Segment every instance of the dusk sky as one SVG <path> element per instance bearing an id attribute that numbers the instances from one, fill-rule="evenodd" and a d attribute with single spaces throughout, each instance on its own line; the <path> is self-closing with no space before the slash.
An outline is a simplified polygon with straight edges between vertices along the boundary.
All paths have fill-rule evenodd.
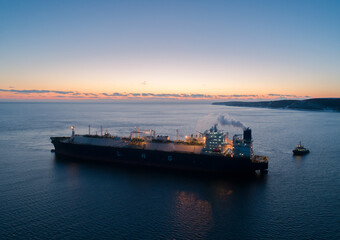
<path id="1" fill-rule="evenodd" d="M 21 99 L 144 98 L 215 99 L 250 99 L 324 97 L 340 97 L 340 1 L 319 0 L 315 1 L 197 1 L 59 1 L 30 1 L 0 0 L 0 99 Z"/>

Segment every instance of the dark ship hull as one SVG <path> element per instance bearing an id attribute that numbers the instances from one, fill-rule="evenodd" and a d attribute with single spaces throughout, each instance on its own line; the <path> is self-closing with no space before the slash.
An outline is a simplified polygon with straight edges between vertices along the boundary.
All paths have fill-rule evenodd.
<path id="1" fill-rule="evenodd" d="M 307 154 L 311 151 L 307 150 L 301 151 L 302 150 L 298 151 L 300 150 L 293 150 L 293 155 L 296 156 L 302 156 Z"/>
<path id="2" fill-rule="evenodd" d="M 301 141 L 293 151 L 292 151 L 294 156 L 300 156 L 308 154 L 310 151 L 301 145 Z"/>
<path id="3" fill-rule="evenodd" d="M 182 170 L 195 171 L 211 173 L 229 174 L 252 173 L 257 170 L 264 172 L 268 169 L 268 162 L 253 161 L 248 157 L 231 157 L 219 155 L 212 155 L 188 153 L 159 151 L 155 150 L 148 150 L 130 147 L 118 147 L 100 146 L 85 144 L 76 144 L 62 141 L 60 141 L 66 139 L 62 137 L 52 137 L 51 139 L 55 149 L 56 156 L 65 156 L 74 159 L 90 161 L 116 163 L 126 165 L 143 166 Z"/>

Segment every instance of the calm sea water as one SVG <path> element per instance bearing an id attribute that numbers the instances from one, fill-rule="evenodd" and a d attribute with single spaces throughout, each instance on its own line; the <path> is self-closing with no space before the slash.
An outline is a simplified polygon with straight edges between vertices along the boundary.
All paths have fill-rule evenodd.
<path id="1" fill-rule="evenodd" d="M 187 103 L 0 103 L 0 239 L 194 239 L 340 239 L 340 113 L 241 108 Z M 255 153 L 270 156 L 269 172 L 267 176 L 244 179 L 227 179 L 195 175 L 133 169 L 111 166 L 58 160 L 50 151 L 53 147 L 49 140 L 50 136 L 71 135 L 70 125 L 76 125 L 76 133 L 87 133 L 89 123 L 93 133 L 100 130 L 100 124 L 112 134 L 126 135 L 136 126 L 145 129 L 155 129 L 158 133 L 175 137 L 178 128 L 182 137 L 213 124 L 218 114 L 226 114 L 252 128 Z M 312 151 L 304 157 L 293 157 L 291 151 L 300 140 Z M 241 132 L 238 128 L 225 128 L 232 134 Z"/>

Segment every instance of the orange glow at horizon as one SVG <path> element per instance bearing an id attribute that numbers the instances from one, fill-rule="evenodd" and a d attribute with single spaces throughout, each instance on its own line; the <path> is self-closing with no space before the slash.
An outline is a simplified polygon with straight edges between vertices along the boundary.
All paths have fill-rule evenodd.
<path id="1" fill-rule="evenodd" d="M 0 89 L 0 99 L 6 100 L 122 100 L 126 99 L 139 100 L 167 99 L 178 100 L 264 100 L 287 99 L 302 99 L 306 98 L 323 97 L 321 96 L 307 96 L 291 94 L 212 94 L 190 93 L 152 93 L 148 92 L 134 93 L 125 93 L 127 92 L 119 93 L 93 93 L 73 91 L 41 90 L 28 90 Z"/>
<path id="2" fill-rule="evenodd" d="M 0 92 L 0 99 L 81 99 L 123 99 L 132 98 L 132 96 L 106 96 L 101 93 L 152 93 L 156 95 L 169 94 L 200 94 L 213 96 L 222 95 L 257 95 L 249 98 L 276 99 L 267 95 L 273 93 L 277 94 L 301 96 L 303 99 L 307 96 L 316 97 L 340 97 L 338 90 L 340 85 L 336 80 L 336 75 L 332 74 L 322 76 L 316 72 L 305 73 L 301 74 L 298 70 L 293 68 L 287 71 L 269 63 L 265 66 L 254 63 L 244 66 L 240 63 L 227 61 L 219 62 L 215 59 L 169 59 L 162 61 L 135 58 L 130 61 L 124 60 L 117 62 L 113 60 L 94 62 L 75 62 L 56 63 L 52 66 L 46 65 L 26 67 L 22 66 L 20 71 L 4 70 L 0 77 L 0 89 L 10 90 L 9 86 L 18 89 L 51 89 L 59 91 L 70 91 L 82 93 L 96 93 L 98 97 L 80 94 L 76 95 L 40 94 L 35 93 L 27 94 Z M 246 98 L 229 97 L 225 98 L 217 97 L 196 97 L 192 99 L 248 99 Z M 324 79 L 328 84 L 320 85 L 320 79 Z M 143 99 L 153 98 L 144 96 L 138 98 Z M 183 97 L 169 97 L 168 98 L 182 99 Z M 185 100 L 191 97 L 184 97 Z"/>

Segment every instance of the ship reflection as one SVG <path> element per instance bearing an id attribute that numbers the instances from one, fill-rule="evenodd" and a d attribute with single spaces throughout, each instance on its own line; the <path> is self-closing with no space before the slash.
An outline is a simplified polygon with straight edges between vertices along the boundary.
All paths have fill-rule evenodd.
<path id="1" fill-rule="evenodd" d="M 214 222 L 213 220 L 211 203 L 206 200 L 200 200 L 196 194 L 182 191 L 176 193 L 175 202 L 175 207 L 173 223 L 174 223 L 174 233 L 180 238 L 188 235 L 193 236 L 196 238 L 204 238 L 208 232 L 213 226 Z"/>
<path id="2" fill-rule="evenodd" d="M 260 211 L 259 208 L 254 208 L 254 198 L 264 193 L 265 189 L 266 178 L 259 178 L 255 177 L 250 179 L 237 181 L 225 180 L 207 180 L 200 183 L 198 188 L 192 190 L 181 190 L 176 192 L 174 197 L 173 218 L 171 222 L 173 234 L 175 239 L 184 239 L 188 236 L 193 236 L 192 239 L 213 239 L 216 223 L 222 224 L 223 230 L 228 229 L 231 231 L 240 227 L 238 223 L 233 220 L 237 218 L 247 219 L 249 215 L 256 215 Z"/>
<path id="3" fill-rule="evenodd" d="M 79 167 L 77 163 L 60 158 L 59 158 L 54 155 L 52 157 L 54 161 L 53 162 L 55 166 L 55 170 L 59 173 L 57 174 L 60 175 L 64 176 L 63 180 L 68 188 L 74 190 L 78 188 L 79 186 Z"/>
<path id="4" fill-rule="evenodd" d="M 221 199 L 224 200 L 230 198 L 233 193 L 233 189 L 232 191 L 231 189 L 226 187 L 222 184 L 216 184 L 213 188 L 214 194 L 217 199 Z"/>

